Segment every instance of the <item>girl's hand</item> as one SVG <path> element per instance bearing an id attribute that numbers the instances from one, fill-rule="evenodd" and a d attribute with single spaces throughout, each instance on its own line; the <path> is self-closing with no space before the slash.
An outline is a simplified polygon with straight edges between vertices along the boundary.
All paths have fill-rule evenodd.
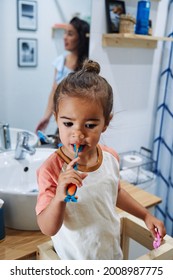
<path id="1" fill-rule="evenodd" d="M 59 200 L 64 201 L 64 199 L 66 195 L 66 190 L 67 186 L 71 183 L 76 185 L 77 187 L 81 187 L 83 183 L 83 179 L 86 178 L 87 174 L 88 173 L 80 173 L 73 168 L 75 164 L 79 161 L 79 157 L 78 157 L 74 159 L 68 164 L 65 172 L 60 173 L 58 181 L 58 184 L 56 192 L 56 196 Z"/>
<path id="2" fill-rule="evenodd" d="M 159 232 L 161 240 L 163 240 L 163 238 L 166 234 L 166 230 L 162 221 L 158 219 L 149 213 L 147 213 L 145 218 L 144 221 L 146 225 L 152 234 L 153 238 L 155 239 L 157 236 L 157 232 Z"/>

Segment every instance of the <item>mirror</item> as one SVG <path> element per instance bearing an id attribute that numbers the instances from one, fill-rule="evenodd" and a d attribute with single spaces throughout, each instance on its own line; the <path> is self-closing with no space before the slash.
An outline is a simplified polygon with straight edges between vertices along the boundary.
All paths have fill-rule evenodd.
<path id="1" fill-rule="evenodd" d="M 10 127 L 14 127 L 34 131 L 38 122 L 43 115 L 45 110 L 49 94 L 53 83 L 54 73 L 54 68 L 52 64 L 55 59 L 61 53 L 58 53 L 57 45 L 62 43 L 62 38 L 52 38 L 52 26 L 56 23 L 61 23 L 68 22 L 72 17 L 76 15 L 85 20 L 90 21 L 91 13 L 91 0 L 87 0 L 83 1 L 79 0 L 54 0 L 50 1 L 34 0 L 36 1 L 19 0 L 24 2 L 28 5 L 36 2 L 37 9 L 36 14 L 37 26 L 36 30 L 26 29 L 26 30 L 18 28 L 17 0 L 1 0 L 0 3 L 1 16 L 0 21 L 0 36 L 1 46 L 0 59 L 1 63 L 0 70 L 0 121 L 3 122 L 9 123 Z M 18 66 L 18 54 L 19 50 L 18 45 L 19 39 L 21 43 L 23 39 L 29 43 L 31 48 L 33 46 L 37 53 L 36 60 L 32 66 L 25 63 Z M 52 125 L 47 133 L 54 133 L 54 119 L 51 120 Z M 27 12 L 30 12 L 29 8 Z"/>

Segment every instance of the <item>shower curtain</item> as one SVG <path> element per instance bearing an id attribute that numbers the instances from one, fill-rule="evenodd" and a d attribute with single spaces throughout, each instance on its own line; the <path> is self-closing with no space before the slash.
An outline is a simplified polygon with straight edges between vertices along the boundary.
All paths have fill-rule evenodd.
<path id="1" fill-rule="evenodd" d="M 160 79 L 159 83 L 157 112 L 156 116 L 155 133 L 154 145 L 153 149 L 156 162 L 157 186 L 156 195 L 162 198 L 162 203 L 156 207 L 156 216 L 164 222 L 168 234 L 173 236 L 173 42 L 165 42 L 163 47 L 163 51 L 161 69 Z M 168 12 L 165 37 L 169 37 L 173 38 L 173 0 L 170 0 L 168 7 Z"/>

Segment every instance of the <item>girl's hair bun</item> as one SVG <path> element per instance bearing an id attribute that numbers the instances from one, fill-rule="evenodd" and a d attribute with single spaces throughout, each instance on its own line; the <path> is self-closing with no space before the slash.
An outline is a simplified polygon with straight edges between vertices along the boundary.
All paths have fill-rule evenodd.
<path id="1" fill-rule="evenodd" d="M 100 66 L 97 62 L 90 60 L 85 60 L 83 64 L 83 66 L 82 70 L 85 72 L 95 72 L 97 74 L 101 73 L 100 72 Z"/>

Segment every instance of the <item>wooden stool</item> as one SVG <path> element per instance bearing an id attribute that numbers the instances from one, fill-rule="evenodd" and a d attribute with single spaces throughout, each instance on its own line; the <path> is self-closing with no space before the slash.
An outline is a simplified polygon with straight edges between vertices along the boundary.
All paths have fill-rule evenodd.
<path id="1" fill-rule="evenodd" d="M 134 240 L 138 243 L 142 245 L 150 251 L 136 259 L 143 260 L 173 260 L 173 240 L 170 236 L 166 235 L 162 243 L 158 249 L 153 249 L 153 238 L 150 232 L 145 225 L 143 221 L 129 214 L 123 213 L 119 216 L 121 216 L 121 246 L 123 254 L 123 259 L 126 260 L 128 259 L 129 249 L 129 240 L 130 238 Z M 61 260 L 57 254 L 54 250 L 52 241 L 51 240 L 37 246 L 37 260 Z"/>

